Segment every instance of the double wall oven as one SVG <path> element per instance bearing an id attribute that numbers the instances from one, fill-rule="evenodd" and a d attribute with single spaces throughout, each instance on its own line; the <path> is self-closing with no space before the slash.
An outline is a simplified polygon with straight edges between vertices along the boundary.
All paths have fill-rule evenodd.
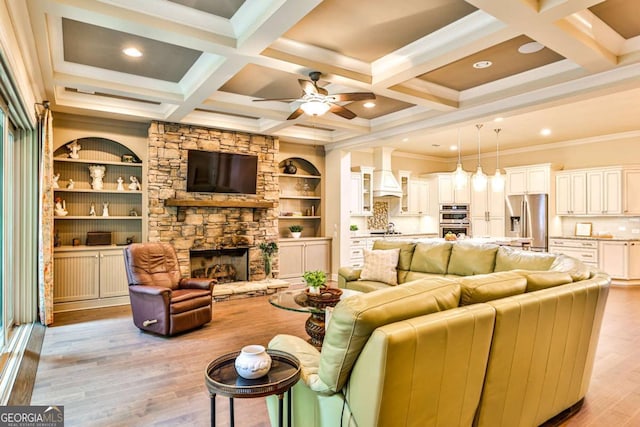
<path id="1" fill-rule="evenodd" d="M 452 233 L 457 236 L 459 235 L 470 236 L 470 219 L 469 204 L 442 204 L 439 211 L 440 237 L 444 237 L 448 233 Z"/>

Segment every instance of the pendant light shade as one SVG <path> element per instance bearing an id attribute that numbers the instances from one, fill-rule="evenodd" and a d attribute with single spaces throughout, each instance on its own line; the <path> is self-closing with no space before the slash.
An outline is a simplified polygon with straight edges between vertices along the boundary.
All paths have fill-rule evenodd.
<path id="1" fill-rule="evenodd" d="M 478 131 L 477 141 L 478 145 L 478 164 L 477 169 L 472 178 L 473 187 L 475 191 L 482 191 L 486 190 L 487 184 L 488 178 L 487 180 L 487 175 L 483 172 L 480 160 L 480 130 L 483 125 L 481 124 L 475 124 Z"/>
<path id="2" fill-rule="evenodd" d="M 458 127 L 458 139 L 457 143 L 458 155 L 458 162 L 456 168 L 454 172 L 454 181 L 456 189 L 460 190 L 464 188 L 467 184 L 467 172 L 463 168 L 461 162 L 461 157 L 460 134 L 460 130 Z"/>
<path id="3" fill-rule="evenodd" d="M 492 178 L 491 182 L 492 192 L 503 192 L 505 185 L 505 179 L 500 170 L 499 163 L 499 134 L 501 130 L 499 127 L 493 130 L 496 134 L 496 170 L 494 175 Z"/>

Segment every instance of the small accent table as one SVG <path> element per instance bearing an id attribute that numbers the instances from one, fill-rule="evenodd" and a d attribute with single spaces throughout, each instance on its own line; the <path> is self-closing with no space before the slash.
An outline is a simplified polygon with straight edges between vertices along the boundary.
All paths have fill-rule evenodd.
<path id="1" fill-rule="evenodd" d="M 210 395 L 211 409 L 211 427 L 215 426 L 216 422 L 215 403 L 215 396 L 219 394 L 229 398 L 230 420 L 230 426 L 234 427 L 234 411 L 233 398 L 250 398 L 263 397 L 276 394 L 278 398 L 278 426 L 283 427 L 283 397 L 300 378 L 300 362 L 295 356 L 282 351 L 267 349 L 267 353 L 272 357 L 272 365 L 267 375 L 256 379 L 245 379 L 239 376 L 235 369 L 235 360 L 241 351 L 228 353 L 213 360 L 207 367 L 205 373 L 205 383 Z M 290 391 L 287 400 L 287 415 L 288 425 L 291 425 L 291 398 Z"/>
<path id="2" fill-rule="evenodd" d="M 304 289 L 302 290 L 297 290 L 280 292 L 269 297 L 269 302 L 274 306 L 282 309 L 311 314 L 305 323 L 305 329 L 310 338 L 308 342 L 317 348 L 321 348 L 325 333 L 325 321 L 326 313 L 325 309 L 316 308 L 308 305 L 306 294 Z M 355 290 L 344 289 L 340 299 L 348 298 L 347 297 L 362 293 Z"/>

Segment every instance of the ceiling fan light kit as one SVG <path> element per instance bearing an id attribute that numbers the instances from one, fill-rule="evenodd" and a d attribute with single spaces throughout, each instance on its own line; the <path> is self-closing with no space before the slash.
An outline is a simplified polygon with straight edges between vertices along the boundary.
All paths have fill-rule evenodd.
<path id="1" fill-rule="evenodd" d="M 341 105 L 337 104 L 339 102 L 347 102 L 373 100 L 376 99 L 375 94 L 368 92 L 342 93 L 329 95 L 328 91 L 317 84 L 321 75 L 319 71 L 313 71 L 309 73 L 310 80 L 297 79 L 303 91 L 302 97 L 297 99 L 289 99 L 285 98 L 277 99 L 256 99 L 252 101 L 283 101 L 287 102 L 298 101 L 302 103 L 286 120 L 292 120 L 297 118 L 303 114 L 314 116 L 319 116 L 324 114 L 330 112 L 349 120 L 355 118 L 356 114 Z"/>

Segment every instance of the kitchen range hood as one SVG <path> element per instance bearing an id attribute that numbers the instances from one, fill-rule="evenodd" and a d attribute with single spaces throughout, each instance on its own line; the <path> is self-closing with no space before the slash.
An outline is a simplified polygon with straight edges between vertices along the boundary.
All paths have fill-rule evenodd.
<path id="1" fill-rule="evenodd" d="M 373 197 L 402 197 L 402 190 L 400 185 L 393 174 L 391 168 L 391 152 L 395 149 L 390 147 L 378 147 L 374 149 L 374 164 L 375 168 L 373 174 Z"/>

